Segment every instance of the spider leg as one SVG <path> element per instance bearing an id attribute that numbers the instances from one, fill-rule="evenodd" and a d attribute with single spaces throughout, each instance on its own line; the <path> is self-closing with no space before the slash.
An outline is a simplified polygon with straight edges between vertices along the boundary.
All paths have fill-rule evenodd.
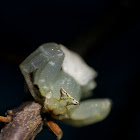
<path id="1" fill-rule="evenodd" d="M 30 92 L 35 99 L 39 99 L 40 98 L 36 95 L 35 90 L 35 89 L 32 77 L 31 78 L 31 74 L 35 72 L 36 70 L 40 69 L 42 70 L 46 64 L 47 63 L 49 63 L 52 58 L 53 60 L 56 56 L 56 58 L 60 56 L 60 57 L 63 56 L 63 52 L 60 50 L 59 45 L 58 45 L 55 43 L 47 43 L 40 46 L 40 47 L 31 54 L 24 60 L 20 66 L 20 68 L 24 76 Z"/>

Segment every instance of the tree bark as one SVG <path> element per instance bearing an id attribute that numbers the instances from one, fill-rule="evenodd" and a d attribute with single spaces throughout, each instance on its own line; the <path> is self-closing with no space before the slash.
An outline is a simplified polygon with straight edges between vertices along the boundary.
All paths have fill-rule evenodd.
<path id="1" fill-rule="evenodd" d="M 12 110 L 10 110 L 6 113 L 8 114 L 7 117 L 12 119 L 9 119 L 10 122 L 6 124 L 4 128 L 1 129 L 0 140 L 34 140 L 35 136 L 41 131 L 43 126 L 43 122 L 40 113 L 41 109 L 41 105 L 37 103 L 33 102 L 26 102 L 19 106 L 19 107 Z"/>

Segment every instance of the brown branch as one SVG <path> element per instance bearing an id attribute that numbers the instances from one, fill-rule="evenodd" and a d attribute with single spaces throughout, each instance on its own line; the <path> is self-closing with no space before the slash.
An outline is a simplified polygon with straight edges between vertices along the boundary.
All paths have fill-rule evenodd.
<path id="1" fill-rule="evenodd" d="M 7 116 L 5 117 L 0 116 L 0 122 L 4 122 L 7 123 L 4 128 L 1 129 L 0 138 L 0 140 L 34 140 L 34 139 L 38 133 L 42 130 L 43 126 L 43 123 L 48 126 L 48 127 L 53 133 L 56 136 L 57 140 L 60 140 L 62 137 L 63 133 L 61 129 L 59 127 L 53 120 L 49 120 L 45 118 L 43 120 L 45 121 L 42 121 L 42 118 L 40 114 L 41 112 L 41 105 L 37 103 L 33 102 L 26 102 L 19 106 L 19 107 L 12 110 L 8 110 L 7 112 Z"/>
<path id="2" fill-rule="evenodd" d="M 7 124 L 6 124 L 4 128 L 2 128 L 0 136 L 0 140 L 26 140 L 28 139 L 33 140 L 38 133 L 42 130 L 42 126 L 43 124 L 42 119 L 40 113 L 41 108 L 40 104 L 33 102 L 26 102 L 22 104 L 22 105 L 15 109 L 8 111 L 10 118 L 11 116 L 11 121 Z M 2 117 L 0 118 L 4 118 L 5 121 L 6 119 L 6 117 Z"/>

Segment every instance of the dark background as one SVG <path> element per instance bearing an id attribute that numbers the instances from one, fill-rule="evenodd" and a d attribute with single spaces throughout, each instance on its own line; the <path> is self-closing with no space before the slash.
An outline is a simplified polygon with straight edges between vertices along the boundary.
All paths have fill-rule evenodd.
<path id="1" fill-rule="evenodd" d="M 78 0 L 75 2 L 74 0 L 68 1 L 51 1 L 43 0 L 39 1 L 33 0 L 26 2 L 15 0 L 1 0 L 0 3 L 0 90 L 0 115 L 4 115 L 7 110 L 18 106 L 25 100 L 24 95 L 24 80 L 18 66 L 24 59 L 40 45 L 47 42 L 53 42 L 60 43 L 77 52 L 84 57 L 85 61 L 98 72 L 98 76 L 96 80 L 98 86 L 94 91 L 93 98 L 108 98 L 112 99 L 113 103 L 112 109 L 110 115 L 103 121 L 86 127 L 76 128 L 59 123 L 64 133 L 63 140 L 77 139 L 80 140 L 88 139 L 101 140 L 119 140 L 121 139 L 140 140 L 140 118 L 139 97 L 140 91 L 139 84 L 140 78 L 139 67 L 139 51 L 140 43 L 139 39 L 140 35 L 140 19 L 138 14 L 140 6 L 133 0 L 97 0 L 89 1 L 91 0 L 82 1 Z M 36 138 L 36 140 L 48 140 L 54 139 L 47 129 L 44 129 Z"/>

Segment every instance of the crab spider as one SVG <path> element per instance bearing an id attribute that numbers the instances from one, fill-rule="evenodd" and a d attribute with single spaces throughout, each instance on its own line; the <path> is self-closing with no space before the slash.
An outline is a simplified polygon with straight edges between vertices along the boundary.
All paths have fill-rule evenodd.
<path id="1" fill-rule="evenodd" d="M 37 102 L 42 104 L 45 111 L 49 113 L 53 118 L 58 119 L 64 120 L 68 123 L 75 126 L 82 126 L 91 124 L 102 120 L 109 114 L 111 107 L 111 101 L 108 99 L 96 99 L 80 100 L 90 96 L 92 92 L 96 85 L 94 79 L 97 75 L 95 71 L 85 63 L 83 59 L 77 54 L 69 50 L 65 47 L 63 45 L 59 45 L 55 43 L 47 43 L 42 45 L 30 55 L 26 58 L 20 66 L 20 68 L 24 76 L 31 94 Z"/>

